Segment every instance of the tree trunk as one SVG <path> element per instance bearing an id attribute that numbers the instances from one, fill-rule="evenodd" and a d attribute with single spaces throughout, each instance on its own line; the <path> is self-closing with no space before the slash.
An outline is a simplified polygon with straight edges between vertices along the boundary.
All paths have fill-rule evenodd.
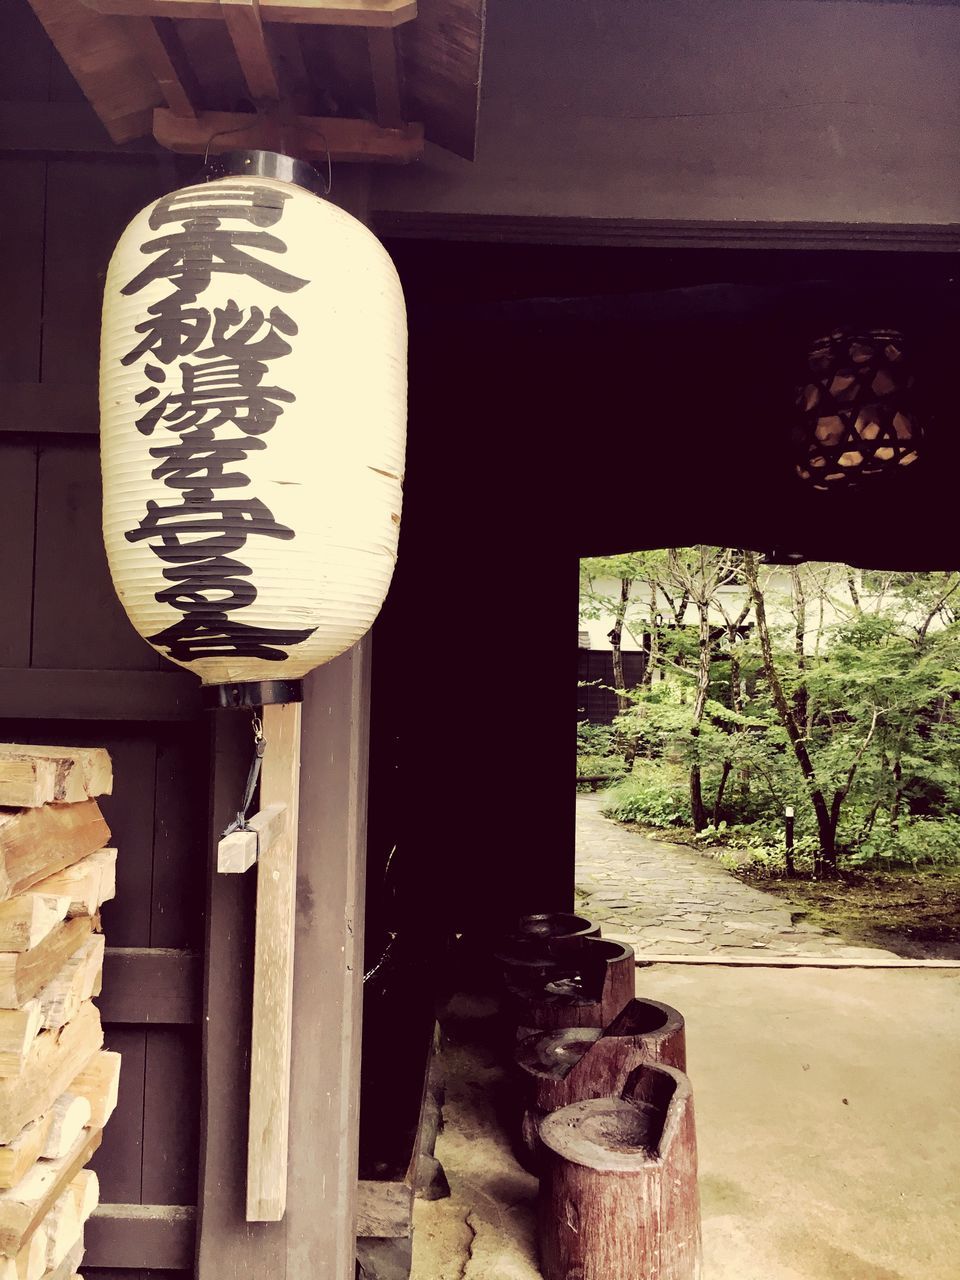
<path id="1" fill-rule="evenodd" d="M 525 1167 L 537 1173 L 540 1153 L 539 1129 L 548 1115 L 561 1108 L 590 1098 L 619 1096 L 635 1069 L 647 1062 L 662 1062 L 684 1072 L 686 1061 L 684 1017 L 674 1008 L 656 1001 L 632 999 L 605 1029 L 568 1027 L 520 1039 L 514 1057 L 517 1081 L 521 1082 L 525 1106 L 521 1133 L 522 1149 L 528 1158 Z"/>
<path id="2" fill-rule="evenodd" d="M 707 814 L 703 799 L 699 742 L 709 689 L 710 675 L 710 649 L 709 608 L 706 600 L 701 599 L 698 603 L 699 628 L 698 645 L 698 668 L 691 734 L 693 741 L 693 758 L 690 770 L 690 785 L 691 807 L 694 829 L 699 832 L 707 826 Z"/>
<path id="3" fill-rule="evenodd" d="M 712 821 L 714 828 L 718 827 L 721 820 L 721 808 L 728 779 L 732 769 L 732 763 L 729 759 L 724 761 L 720 780 L 718 787 L 715 801 Z"/>
<path id="4" fill-rule="evenodd" d="M 629 602 L 632 579 L 621 579 L 620 590 L 620 597 L 615 615 L 614 625 L 609 634 L 612 652 L 613 678 L 617 701 L 618 710 L 621 714 L 629 708 L 629 701 L 626 696 L 622 657 L 622 637 L 625 618 Z"/>
<path id="5" fill-rule="evenodd" d="M 730 662 L 730 693 L 732 710 L 738 714 L 743 712 L 743 704 L 741 684 L 741 665 L 739 657 L 735 651 L 733 642 L 731 639 Z"/>
<path id="6" fill-rule="evenodd" d="M 794 698 L 795 715 L 798 726 L 806 726 L 808 697 L 806 683 L 805 641 L 806 623 L 806 600 L 799 568 L 795 565 L 791 570 L 791 576 L 793 595 L 793 610 L 795 622 L 795 647 L 799 676 Z"/>
<path id="7" fill-rule="evenodd" d="M 652 685 L 655 672 L 659 661 L 660 641 L 660 630 L 658 622 L 657 599 L 657 588 L 655 583 L 650 583 L 650 611 L 647 647 L 647 660 L 642 677 L 642 684 L 648 686 Z"/>
<path id="8" fill-rule="evenodd" d="M 902 766 L 898 758 L 893 767 L 894 791 L 893 800 L 890 811 L 891 830 L 896 834 L 899 830 L 899 823 L 902 799 Z"/>
<path id="9" fill-rule="evenodd" d="M 741 683 L 741 664 L 736 648 L 738 632 L 749 611 L 749 605 L 744 607 L 739 617 L 735 621 L 725 616 L 729 649 L 730 675 L 730 700 L 732 710 L 739 715 L 743 713 L 743 701 Z M 723 763 L 722 772 L 714 807 L 713 826 L 717 827 L 721 818 L 721 808 L 726 786 L 733 766 L 732 759 L 728 758 Z M 740 770 L 741 778 L 745 783 L 748 775 L 746 771 Z M 743 732 L 742 727 L 734 731 L 738 734 Z"/>
<path id="10" fill-rule="evenodd" d="M 614 618 L 614 625 L 609 634 L 611 645 L 613 678 L 618 714 L 623 715 L 630 707 L 630 701 L 627 696 L 623 669 L 622 646 L 622 635 L 633 582 L 633 578 L 620 578 L 620 595 Z M 619 730 L 616 736 L 617 748 L 623 757 L 627 768 L 631 770 L 636 753 L 636 737 Z"/>
<path id="11" fill-rule="evenodd" d="M 784 692 L 774 661 L 770 636 L 765 613 L 765 601 L 759 585 L 756 555 L 747 551 L 744 555 L 744 571 L 754 605 L 765 674 L 778 715 L 791 743 L 794 753 L 808 788 L 816 819 L 822 860 L 827 870 L 832 874 L 836 869 L 836 849 L 835 845 L 836 825 L 820 785 L 803 737 Z"/>

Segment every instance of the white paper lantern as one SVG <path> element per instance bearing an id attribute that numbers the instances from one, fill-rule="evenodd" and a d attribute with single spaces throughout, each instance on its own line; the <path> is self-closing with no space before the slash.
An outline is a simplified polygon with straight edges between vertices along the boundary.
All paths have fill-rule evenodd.
<path id="1" fill-rule="evenodd" d="M 136 630 L 161 654 L 198 674 L 206 686 L 295 680 L 354 645 L 376 619 L 391 580 L 399 535 L 406 412 L 406 324 L 401 286 L 389 255 L 365 226 L 340 209 L 294 183 L 244 175 L 184 188 L 156 201 L 132 220 L 113 254 L 106 282 L 101 349 L 101 438 L 106 552 L 117 593 Z"/>

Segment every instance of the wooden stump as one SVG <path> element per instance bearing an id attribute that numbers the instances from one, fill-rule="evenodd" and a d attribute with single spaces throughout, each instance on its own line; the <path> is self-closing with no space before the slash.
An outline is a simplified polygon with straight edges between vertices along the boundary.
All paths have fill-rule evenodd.
<path id="1" fill-rule="evenodd" d="M 503 939 L 494 951 L 495 958 L 502 964 L 507 988 L 521 992 L 538 990 L 545 982 L 575 975 L 583 941 L 600 937 L 600 927 L 584 917 L 568 913 L 549 913 L 522 917 L 517 928 Z"/>
<path id="2" fill-rule="evenodd" d="M 592 964 L 596 964 L 595 979 L 600 986 L 601 1026 L 606 1027 L 615 1019 L 635 996 L 636 978 L 636 965 L 634 949 L 627 944 L 598 940 L 588 941 L 585 963 L 588 967 Z"/>
<path id="3" fill-rule="evenodd" d="M 519 1043 L 514 1060 L 522 1083 L 525 1106 L 521 1128 L 523 1163 L 535 1172 L 539 1149 L 539 1129 L 545 1117 L 557 1109 L 586 1099 L 619 1096 L 632 1072 L 644 1062 L 661 1062 L 685 1071 L 685 1027 L 682 1015 L 670 1006 L 651 1000 L 632 999 L 604 1031 L 578 1027 L 529 1036 Z"/>
<path id="4" fill-rule="evenodd" d="M 542 989 L 546 983 L 577 974 L 576 951 L 556 954 L 535 940 L 514 938 L 507 941 L 496 951 L 495 958 L 502 964 L 504 980 L 507 990 L 518 995 L 530 995 Z"/>
<path id="5" fill-rule="evenodd" d="M 633 1070 L 620 1097 L 591 1098 L 560 1109 L 545 1119 L 541 1129 L 544 1156 L 539 1205 L 539 1235 L 541 1267 L 545 1280 L 697 1280 L 701 1274 L 700 1222 L 696 1177 L 696 1146 L 692 1091 L 686 1076 L 672 1067 L 648 1063 Z"/>
<path id="6" fill-rule="evenodd" d="M 659 1062 L 686 1072 L 685 1022 L 682 1014 L 672 1006 L 647 998 L 638 998 L 630 1001 L 604 1031 L 604 1037 L 634 1040 L 645 1047 L 648 1060 Z M 620 1092 L 621 1085 L 618 1081 L 615 1092 Z"/>
<path id="7" fill-rule="evenodd" d="M 577 947 L 584 938 L 600 937 L 600 927 L 584 917 L 570 913 L 545 913 L 522 916 L 516 935 L 518 939 L 531 941 L 546 947 L 556 953 Z"/>
<path id="8" fill-rule="evenodd" d="M 633 997 L 635 986 L 635 955 L 630 945 L 594 938 L 584 938 L 576 949 L 563 956 L 563 966 L 532 990 L 522 991 L 509 986 L 511 1018 L 517 1027 L 526 1029 L 524 1035 L 536 1030 L 545 1031 L 571 1027 L 602 1028 L 613 1020 Z"/>

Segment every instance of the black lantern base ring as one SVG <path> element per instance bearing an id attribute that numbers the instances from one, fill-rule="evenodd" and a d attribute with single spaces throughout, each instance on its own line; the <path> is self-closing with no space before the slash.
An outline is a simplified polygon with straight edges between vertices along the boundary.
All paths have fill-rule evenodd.
<path id="1" fill-rule="evenodd" d="M 241 682 L 228 684 L 204 686 L 201 692 L 201 702 L 204 709 L 211 710 L 223 709 L 248 710 L 272 704 L 299 703 L 303 700 L 303 680 L 271 680 L 269 681 Z"/>
<path id="2" fill-rule="evenodd" d="M 221 154 L 209 157 L 203 169 L 206 180 L 211 181 L 233 176 L 269 178 L 297 185 L 317 194 L 326 194 L 321 179 L 315 168 L 305 161 L 277 152 L 253 149 L 236 149 Z"/>

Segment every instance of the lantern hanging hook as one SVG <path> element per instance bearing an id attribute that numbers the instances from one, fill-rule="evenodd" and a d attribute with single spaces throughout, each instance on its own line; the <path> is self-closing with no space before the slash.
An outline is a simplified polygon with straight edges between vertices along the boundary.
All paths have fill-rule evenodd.
<path id="1" fill-rule="evenodd" d="M 330 150 L 325 136 L 321 132 L 320 137 L 323 144 L 326 158 L 326 180 L 323 192 L 321 193 L 324 198 L 329 196 L 332 188 L 332 160 Z"/>
<path id="2" fill-rule="evenodd" d="M 220 137 L 227 136 L 240 132 L 244 132 L 249 129 L 250 125 L 245 123 L 230 129 L 224 129 L 214 132 L 207 140 L 204 152 L 204 169 L 208 165 L 209 159 L 210 149 L 215 140 Z"/>
<path id="3" fill-rule="evenodd" d="M 279 116 L 279 142 L 281 154 L 290 155 L 287 146 L 287 140 L 291 130 L 295 136 L 301 129 L 294 116 L 292 123 L 286 110 L 281 110 Z M 332 159 L 329 145 L 324 134 L 320 133 L 319 138 L 322 144 L 326 163 L 326 176 L 322 190 L 316 192 L 316 188 L 310 187 L 319 195 L 324 198 L 328 197 L 332 188 Z M 294 153 L 299 156 L 301 148 L 296 145 L 296 139 L 294 139 Z M 312 162 L 310 166 L 313 169 Z"/>
<path id="4" fill-rule="evenodd" d="M 234 819 L 225 829 L 221 835 L 225 836 L 236 830 L 249 830 L 249 825 L 247 819 L 261 771 L 263 759 L 268 744 L 263 732 L 263 721 L 255 710 L 252 714 L 252 727 L 254 743 L 254 751 L 241 804 Z"/>

